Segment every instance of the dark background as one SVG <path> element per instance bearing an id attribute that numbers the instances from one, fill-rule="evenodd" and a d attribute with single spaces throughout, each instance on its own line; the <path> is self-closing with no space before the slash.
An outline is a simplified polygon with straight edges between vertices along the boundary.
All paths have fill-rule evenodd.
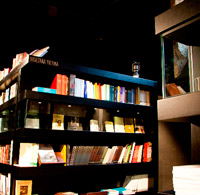
<path id="1" fill-rule="evenodd" d="M 169 0 L 140 1 L 130 0 L 73 0 L 69 1 L 28 0 L 24 1 L 1 3 L 0 8 L 1 41 L 0 46 L 1 49 L 0 66 L 1 71 L 4 67 L 11 67 L 13 59 L 17 53 L 25 52 L 29 53 L 35 49 L 39 49 L 50 45 L 49 52 L 43 57 L 67 63 L 84 65 L 126 74 L 132 75 L 131 65 L 133 61 L 139 61 L 141 65 L 140 77 L 150 79 L 157 80 L 159 85 L 159 93 L 161 93 L 161 59 L 160 40 L 159 36 L 155 36 L 155 30 L 154 17 L 166 10 L 171 6 Z"/>

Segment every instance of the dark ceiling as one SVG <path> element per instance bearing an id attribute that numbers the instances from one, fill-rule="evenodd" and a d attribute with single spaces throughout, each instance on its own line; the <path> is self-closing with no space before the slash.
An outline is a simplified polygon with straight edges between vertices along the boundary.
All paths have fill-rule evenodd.
<path id="1" fill-rule="evenodd" d="M 0 67 L 11 66 L 12 58 L 18 53 L 26 51 L 28 53 L 37 48 L 41 48 L 49 45 L 50 49 L 46 57 L 61 60 L 67 63 L 75 63 L 110 70 L 127 74 L 132 74 L 131 69 L 131 63 L 134 61 L 140 61 L 142 66 L 141 71 L 142 77 L 155 80 L 159 80 L 160 74 L 160 48 L 159 37 L 154 36 L 154 17 L 169 8 L 169 0 L 140 1 L 132 0 L 73 0 L 69 1 L 49 0 L 27 0 L 25 1 L 18 1 L 12 4 L 9 2 L 1 3 L 1 11 L 0 15 L 1 21 L 1 52 Z"/>

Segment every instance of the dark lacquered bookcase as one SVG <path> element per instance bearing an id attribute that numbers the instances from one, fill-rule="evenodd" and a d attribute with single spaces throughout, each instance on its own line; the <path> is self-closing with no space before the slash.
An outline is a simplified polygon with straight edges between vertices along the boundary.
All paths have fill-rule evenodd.
<path id="1" fill-rule="evenodd" d="M 141 194 L 156 194 L 158 181 L 158 143 L 157 120 L 157 83 L 146 79 L 138 78 L 117 73 L 76 65 L 72 65 L 53 61 L 35 57 L 29 55 L 29 62 L 26 64 L 21 64 L 9 73 L 0 83 L 0 90 L 4 91 L 14 83 L 17 83 L 17 96 L 9 100 L 0 106 L 0 111 L 9 110 L 9 115 L 7 117 L 9 121 L 8 130 L 0 132 L 0 145 L 8 144 L 13 140 L 13 150 L 12 165 L 8 165 L 0 163 L 0 172 L 4 174 L 11 173 L 11 194 L 15 195 L 15 180 L 33 180 L 32 194 L 53 194 L 57 192 L 68 191 L 72 191 L 80 193 L 92 192 L 115 187 L 122 185 L 124 180 L 127 175 L 142 174 L 148 174 L 150 186 L 148 191 L 138 193 Z M 19 152 L 19 146 L 21 142 L 28 143 L 63 144 L 93 146 L 105 146 L 124 145 L 134 142 L 143 144 L 148 141 L 152 142 L 152 161 L 150 162 L 116 164 L 68 165 L 70 166 L 52 165 L 32 167 L 22 167 L 13 165 L 18 164 Z M 60 107 L 68 105 L 74 105 L 78 107 L 83 107 L 87 110 L 101 109 L 105 109 L 107 113 L 124 117 L 132 117 L 141 116 L 144 118 L 145 134 L 106 132 L 107 131 L 92 132 L 87 129 L 83 129 L 83 131 L 61 130 L 53 130 L 48 126 L 44 125 L 39 129 L 24 128 L 24 117 L 26 114 L 28 101 L 48 102 L 52 105 L 57 104 L 61 105 Z M 95 82 L 130 88 L 135 88 L 139 87 L 150 92 L 150 106 L 115 102 L 61 95 L 36 92 L 32 91 L 32 88 L 38 86 L 49 87 L 54 77 L 58 73 L 66 75 L 74 74 L 79 78 Z M 48 119 L 49 124 L 53 121 L 49 114 Z"/>

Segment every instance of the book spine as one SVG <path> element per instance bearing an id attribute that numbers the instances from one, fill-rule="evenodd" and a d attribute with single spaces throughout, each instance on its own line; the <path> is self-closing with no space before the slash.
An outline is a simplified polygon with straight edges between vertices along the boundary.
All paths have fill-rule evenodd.
<path id="1" fill-rule="evenodd" d="M 76 75 L 72 74 L 70 74 L 70 80 L 69 84 L 70 88 L 69 86 L 70 90 L 69 88 L 70 92 L 69 95 L 72 96 L 76 95 L 75 94 L 75 81 Z"/>
<path id="2" fill-rule="evenodd" d="M 62 81 L 61 84 L 62 82 L 61 86 L 62 84 L 62 90 L 61 94 L 63 95 L 67 95 L 67 85 L 68 87 L 67 81 L 68 79 L 66 75 L 62 75 L 62 79 L 61 77 Z"/>
<path id="3" fill-rule="evenodd" d="M 47 93 L 56 94 L 56 92 L 57 94 L 56 89 L 47 88 L 41 87 L 35 87 L 31 90 L 33 91 Z"/>
<path id="4" fill-rule="evenodd" d="M 110 101 L 114 101 L 114 95 L 115 97 L 114 92 L 114 86 L 112 85 L 110 85 Z"/>
<path id="5" fill-rule="evenodd" d="M 62 75 L 60 74 L 56 74 L 56 75 L 51 85 L 52 90 L 53 89 L 56 89 L 57 94 L 62 94 Z"/>

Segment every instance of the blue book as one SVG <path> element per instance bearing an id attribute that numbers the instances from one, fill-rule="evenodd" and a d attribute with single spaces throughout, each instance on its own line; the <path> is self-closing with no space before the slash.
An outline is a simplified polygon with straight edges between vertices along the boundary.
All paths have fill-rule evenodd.
<path id="1" fill-rule="evenodd" d="M 85 79 L 84 82 L 84 98 L 87 98 L 88 94 L 87 93 L 87 84 Z"/>
<path id="2" fill-rule="evenodd" d="M 134 104 L 135 104 L 135 90 L 133 89 L 129 89 L 127 95 L 127 103 Z"/>
<path id="3" fill-rule="evenodd" d="M 56 94 L 56 89 L 47 88 L 43 87 L 35 87 L 31 90 L 33 91 L 47 93 Z"/>
<path id="4" fill-rule="evenodd" d="M 114 86 L 112 85 L 110 85 L 110 101 L 114 101 L 114 95 L 115 97 L 114 90 Z"/>
<path id="5" fill-rule="evenodd" d="M 135 104 L 135 90 L 133 89 L 131 89 L 132 99 L 132 103 Z"/>

